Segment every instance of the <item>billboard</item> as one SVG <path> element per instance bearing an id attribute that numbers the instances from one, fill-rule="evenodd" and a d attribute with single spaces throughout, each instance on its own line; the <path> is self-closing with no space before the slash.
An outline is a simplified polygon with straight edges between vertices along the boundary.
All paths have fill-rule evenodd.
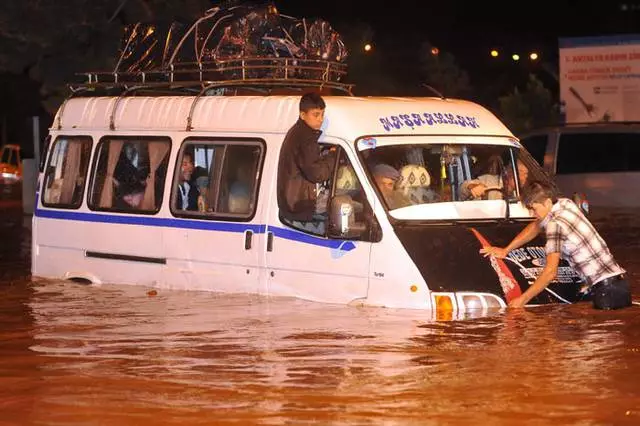
<path id="1" fill-rule="evenodd" d="M 615 121 L 640 121 L 640 34 L 629 35 L 567 38 L 559 38 L 560 101 L 564 108 L 567 123 Z"/>

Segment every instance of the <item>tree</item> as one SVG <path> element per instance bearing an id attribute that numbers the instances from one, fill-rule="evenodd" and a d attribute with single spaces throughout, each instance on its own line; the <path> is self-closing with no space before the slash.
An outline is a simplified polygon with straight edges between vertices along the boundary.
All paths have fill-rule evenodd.
<path id="1" fill-rule="evenodd" d="M 355 85 L 354 94 L 362 96 L 381 96 L 396 93 L 397 88 L 394 81 L 383 62 L 385 48 L 384 44 L 375 42 L 375 34 L 371 26 L 363 21 L 344 25 L 337 25 L 336 29 L 340 35 L 348 51 L 347 64 L 347 75 L 345 81 Z M 364 50 L 368 43 L 371 50 Z"/>
<path id="2" fill-rule="evenodd" d="M 178 2 L 167 0 L 66 0 L 59 2 L 32 0 L 6 1 L 0 11 L 0 71 L 16 74 L 26 74 L 38 84 L 47 110 L 54 111 L 66 94 L 66 83 L 73 80 L 75 73 L 86 71 L 107 70 L 113 69 L 124 25 L 144 21 L 192 19 L 202 14 L 212 4 L 207 0 L 189 0 Z"/>
<path id="3" fill-rule="evenodd" d="M 428 42 L 424 42 L 420 49 L 421 68 L 424 84 L 432 87 L 446 97 L 470 98 L 472 90 L 467 72 L 463 70 L 458 66 L 454 57 L 451 53 L 441 51 Z"/>
<path id="4" fill-rule="evenodd" d="M 508 95 L 499 98 L 501 120 L 516 134 L 520 134 L 539 127 L 552 124 L 558 121 L 558 106 L 554 101 L 551 93 L 534 74 L 529 74 L 529 78 L 525 90 L 521 92 L 517 87 Z"/>

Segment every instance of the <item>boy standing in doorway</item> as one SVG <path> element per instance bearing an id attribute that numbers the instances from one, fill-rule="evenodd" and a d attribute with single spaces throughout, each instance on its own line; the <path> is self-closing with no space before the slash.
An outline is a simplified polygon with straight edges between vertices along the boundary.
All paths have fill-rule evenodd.
<path id="1" fill-rule="evenodd" d="M 544 182 L 533 182 L 525 189 L 524 200 L 525 206 L 535 213 L 536 220 L 528 225 L 504 248 L 487 247 L 480 250 L 485 256 L 506 257 L 510 251 L 522 246 L 537 236 L 542 229 L 546 236 L 546 260 L 544 268 L 533 284 L 520 296 L 510 302 L 509 307 L 520 308 L 524 306 L 548 286 L 550 282 L 556 278 L 560 257 L 565 258 L 573 268 L 583 276 L 590 287 L 594 308 L 599 309 L 618 309 L 632 305 L 629 285 L 625 277 L 625 270 L 616 262 L 603 239 L 574 202 L 566 198 L 557 198 L 553 189 Z"/>
<path id="2" fill-rule="evenodd" d="M 283 218 L 291 222 L 296 221 L 305 223 L 314 221 L 316 215 L 326 210 L 326 206 L 317 206 L 317 196 L 316 184 L 329 179 L 335 163 L 335 154 L 322 156 L 318 140 L 322 133 L 320 129 L 324 121 L 325 103 L 321 96 L 317 93 L 311 92 L 302 96 L 299 105 L 299 117 L 296 123 L 291 127 L 286 135 L 281 149 L 278 167 L 277 186 L 277 196 L 279 209 Z"/>

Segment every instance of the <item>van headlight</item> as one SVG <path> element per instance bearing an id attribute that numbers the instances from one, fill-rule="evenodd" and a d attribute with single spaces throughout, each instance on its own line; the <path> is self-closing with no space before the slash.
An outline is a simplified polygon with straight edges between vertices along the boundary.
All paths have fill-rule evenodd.
<path id="1" fill-rule="evenodd" d="M 455 319 L 459 319 L 471 317 L 478 317 L 486 315 L 491 311 L 499 310 L 507 307 L 503 299 L 491 293 L 465 292 L 431 292 L 432 308 L 435 314 L 436 319 L 440 320 Z"/>

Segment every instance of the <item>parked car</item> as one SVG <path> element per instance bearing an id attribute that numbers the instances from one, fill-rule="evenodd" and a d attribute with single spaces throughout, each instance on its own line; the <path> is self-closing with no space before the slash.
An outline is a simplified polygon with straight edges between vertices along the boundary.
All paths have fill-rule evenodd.
<path id="1" fill-rule="evenodd" d="M 640 207 L 640 192 L 637 188 L 640 183 L 640 122 L 610 122 L 600 123 L 567 124 L 539 129 L 520 136 L 520 142 L 554 180 L 564 195 L 588 199 L 590 206 L 607 207 Z"/>
<path id="2" fill-rule="evenodd" d="M 18 145 L 8 144 L 3 146 L 0 152 L 0 186 L 2 189 L 2 193 L 10 193 L 15 184 L 21 183 L 23 174 L 22 162 L 20 148 Z"/>

